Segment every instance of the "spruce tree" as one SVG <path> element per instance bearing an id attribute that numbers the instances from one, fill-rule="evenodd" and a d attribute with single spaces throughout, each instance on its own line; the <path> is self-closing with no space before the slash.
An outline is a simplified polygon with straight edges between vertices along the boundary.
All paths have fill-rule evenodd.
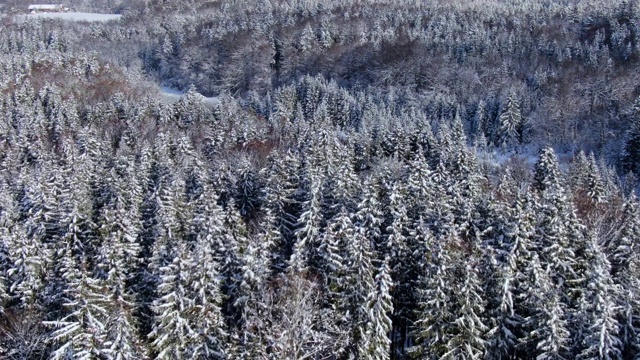
<path id="1" fill-rule="evenodd" d="M 102 280 L 92 277 L 86 265 L 76 261 L 72 253 L 72 249 L 68 247 L 63 260 L 64 279 L 67 281 L 63 305 L 67 311 L 67 315 L 59 319 L 43 323 L 53 328 L 49 341 L 54 349 L 51 355 L 52 359 L 65 359 L 70 358 L 86 359 L 99 358 L 105 354 L 108 319 L 111 302 L 110 297 Z"/>
<path id="2" fill-rule="evenodd" d="M 448 350 L 447 345 L 451 337 L 452 325 L 455 318 L 452 312 L 452 284 L 454 280 L 452 276 L 453 261 L 445 244 L 439 241 L 430 242 L 429 256 L 430 261 L 425 265 L 425 269 L 419 279 L 419 315 L 416 324 L 415 336 L 418 344 L 410 351 L 416 358 L 441 358 Z"/>
<path id="3" fill-rule="evenodd" d="M 609 261 L 611 265 L 612 274 L 616 277 L 619 273 L 628 271 L 634 253 L 640 250 L 640 245 L 638 240 L 640 237 L 640 209 L 635 193 L 630 198 L 626 200 L 622 206 L 622 216 L 620 220 L 620 226 L 621 230 L 618 235 L 613 238 L 611 242 L 607 244 L 607 252 Z"/>
<path id="4" fill-rule="evenodd" d="M 610 265 L 605 255 L 598 244 L 596 235 L 591 233 L 589 237 L 587 255 L 591 261 L 588 271 L 584 291 L 579 303 L 579 315 L 578 319 L 584 329 L 580 331 L 577 343 L 578 359 L 589 359 L 593 358 L 606 359 L 621 359 L 623 345 L 619 337 L 619 325 L 617 317 L 620 310 L 615 302 L 615 297 L 618 290 L 612 281 L 610 273 Z"/>
<path id="5" fill-rule="evenodd" d="M 566 306 L 562 300 L 557 285 L 552 282 L 549 269 L 543 269 L 538 259 L 534 256 L 531 263 L 532 270 L 530 280 L 531 286 L 529 290 L 527 303 L 531 310 L 531 314 L 527 319 L 527 327 L 531 329 L 527 337 L 523 341 L 528 350 L 527 355 L 539 359 L 557 360 L 570 358 L 569 346 L 571 345 Z"/>
<path id="6" fill-rule="evenodd" d="M 624 145 L 622 151 L 620 161 L 621 165 L 625 171 L 636 173 L 634 174 L 640 173 L 640 100 L 636 100 L 630 115 L 630 125 L 629 123 Z"/>
<path id="7" fill-rule="evenodd" d="M 45 247 L 39 242 L 35 236 L 29 236 L 20 224 L 14 224 L 12 227 L 5 230 L 3 236 L 8 248 L 8 260 L 9 264 L 6 273 L 8 284 L 7 292 L 10 297 L 18 300 L 21 306 L 27 307 L 35 305 L 38 298 L 44 288 L 44 277 L 47 266 L 46 262 L 48 258 L 48 254 Z"/>
<path id="8" fill-rule="evenodd" d="M 172 247 L 171 254 L 175 257 L 169 263 L 158 268 L 160 281 L 158 285 L 159 298 L 154 302 L 153 307 L 155 318 L 153 328 L 148 337 L 153 340 L 151 346 L 154 359 L 175 359 L 193 357 L 193 339 L 197 337 L 197 333 L 193 330 L 191 321 L 194 314 L 194 299 L 189 297 L 188 289 L 193 275 L 190 271 L 191 267 L 188 251 L 184 243 L 179 243 Z"/>
<path id="9" fill-rule="evenodd" d="M 496 137 L 496 143 L 504 147 L 510 145 L 524 142 L 525 138 L 525 122 L 521 112 L 520 106 L 514 91 L 510 92 L 510 93 L 502 107 L 502 111 L 498 120 L 499 124 L 498 133 Z"/>
<path id="10" fill-rule="evenodd" d="M 488 293 L 491 297 L 488 302 L 487 309 L 487 314 L 492 324 L 488 334 L 487 357 L 493 359 L 500 359 L 511 358 L 517 353 L 519 342 L 524 336 L 525 317 L 529 315 L 529 309 L 526 303 L 527 292 L 531 285 L 527 278 L 531 277 L 529 264 L 533 255 L 531 249 L 535 222 L 531 200 L 519 195 L 504 211 L 499 223 L 494 226 L 499 229 L 495 235 L 495 239 L 490 239 L 488 243 L 491 267 L 488 281 Z"/>
<path id="11" fill-rule="evenodd" d="M 119 197 L 116 201 L 115 209 L 109 208 L 103 210 L 103 222 L 100 229 L 103 240 L 96 266 L 102 274 L 111 299 L 108 308 L 109 313 L 107 317 L 106 336 L 103 352 L 113 359 L 142 358 L 141 342 L 137 333 L 137 324 L 133 316 L 134 298 L 127 285 L 138 265 L 136 260 L 140 249 L 137 238 L 139 228 L 136 223 L 138 218 L 135 204 L 128 203 L 123 197 Z"/>
<path id="12" fill-rule="evenodd" d="M 290 262 L 290 266 L 293 271 L 315 270 L 317 266 L 317 255 L 316 251 L 321 233 L 321 229 L 323 220 L 322 205 L 321 179 L 315 177 L 311 179 L 309 198 L 303 205 L 303 211 L 298 222 L 300 227 L 296 230 L 297 241 L 294 247 Z"/>
<path id="13" fill-rule="evenodd" d="M 347 313 L 350 314 L 350 332 L 348 353 L 357 358 L 364 356 L 363 349 L 366 349 L 370 337 L 367 331 L 367 322 L 369 318 L 369 310 L 367 306 L 367 299 L 374 287 L 374 279 L 373 254 L 370 241 L 366 235 L 367 229 L 360 226 L 356 226 L 353 239 L 348 242 L 346 251 L 348 268 L 345 278 L 345 301 L 347 308 Z"/>
<path id="14" fill-rule="evenodd" d="M 461 277 L 455 287 L 456 301 L 451 305 L 454 310 L 452 321 L 454 330 L 446 342 L 447 351 L 443 356 L 444 358 L 461 359 L 479 359 L 484 355 L 486 346 L 485 338 L 485 334 L 488 329 L 482 316 L 485 310 L 485 301 L 482 295 L 482 290 L 477 268 L 473 254 L 470 254 L 469 258 L 463 260 L 458 258 L 459 263 L 455 265 L 454 274 Z"/>
<path id="15" fill-rule="evenodd" d="M 388 359 L 390 355 L 390 347 L 391 341 L 389 336 L 392 329 L 392 322 L 389 316 L 393 311 L 393 303 L 390 290 L 393 284 L 390 274 L 390 270 L 388 266 L 387 258 L 382 263 L 375 278 L 374 288 L 367 298 L 367 306 L 369 309 L 366 330 L 367 341 L 363 344 L 359 352 L 361 359 L 370 359 L 381 360 Z"/>
<path id="16" fill-rule="evenodd" d="M 560 185 L 562 181 L 557 158 L 554 151 L 551 147 L 546 147 L 541 150 L 539 158 L 535 165 L 533 183 L 533 188 L 538 191 L 543 192 L 549 189 L 556 190 Z"/>

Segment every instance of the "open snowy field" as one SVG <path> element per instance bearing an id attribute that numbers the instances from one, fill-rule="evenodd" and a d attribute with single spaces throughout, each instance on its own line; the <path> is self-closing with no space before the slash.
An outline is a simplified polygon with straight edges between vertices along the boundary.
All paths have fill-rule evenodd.
<path id="1" fill-rule="evenodd" d="M 48 13 L 30 14 L 17 16 L 16 18 L 25 19 L 34 19 L 38 18 L 53 19 L 59 19 L 73 21 L 101 22 L 111 21 L 120 19 L 122 15 L 114 14 L 83 13 L 79 12 L 69 12 L 65 13 Z"/>

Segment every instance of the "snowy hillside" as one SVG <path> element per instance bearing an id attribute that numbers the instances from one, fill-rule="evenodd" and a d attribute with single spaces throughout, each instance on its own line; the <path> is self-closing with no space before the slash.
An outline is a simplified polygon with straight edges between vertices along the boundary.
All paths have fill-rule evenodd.
<path id="1" fill-rule="evenodd" d="M 44 13 L 32 14 L 20 15 L 15 18 L 26 20 L 33 19 L 58 19 L 71 21 L 94 22 L 104 22 L 118 20 L 122 17 L 122 15 L 112 14 L 84 13 L 78 12 L 67 12 L 63 13 Z"/>
<path id="2" fill-rule="evenodd" d="M 640 202 L 636 194 L 640 171 L 640 1 L 622 0 L 233 0 L 72 0 L 71 8 L 125 15 L 73 14 L 21 15 L 18 22 L 4 17 L 0 34 L 0 359 L 386 360 L 640 359 Z M 0 0 L 1 8 L 23 13 L 14 0 Z"/>

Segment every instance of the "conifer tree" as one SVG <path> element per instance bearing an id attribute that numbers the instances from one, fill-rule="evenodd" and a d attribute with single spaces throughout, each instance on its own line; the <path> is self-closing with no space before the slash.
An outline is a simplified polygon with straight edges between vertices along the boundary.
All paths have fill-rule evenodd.
<path id="1" fill-rule="evenodd" d="M 63 262 L 64 277 L 67 282 L 63 305 L 67 310 L 67 315 L 59 319 L 44 323 L 54 329 L 49 340 L 54 349 L 51 355 L 52 359 L 65 359 L 70 358 L 88 359 L 101 357 L 104 353 L 107 331 L 107 321 L 109 312 L 110 298 L 102 280 L 91 277 L 86 265 L 78 264 L 73 255 L 71 247 L 67 247 Z"/>
<path id="2" fill-rule="evenodd" d="M 369 318 L 369 310 L 367 306 L 367 298 L 374 288 L 374 268 L 372 263 L 373 257 L 370 241 L 366 235 L 367 230 L 360 226 L 356 226 L 353 239 L 347 243 L 347 261 L 348 267 L 345 279 L 345 302 L 347 305 L 347 313 L 350 314 L 350 326 L 349 347 L 347 350 L 350 355 L 358 358 L 365 355 L 362 350 L 366 348 L 370 338 L 367 332 L 367 322 Z"/>
<path id="3" fill-rule="evenodd" d="M 463 359 L 477 359 L 482 357 L 485 351 L 486 344 L 484 339 L 485 333 L 488 329 L 484 322 L 482 315 L 484 312 L 485 301 L 481 295 L 482 290 L 477 270 L 472 253 L 467 260 L 457 259 L 459 263 L 455 265 L 454 273 L 464 279 L 458 279 L 454 290 L 457 295 L 455 305 L 451 306 L 454 309 L 452 321 L 454 330 L 446 343 L 447 351 L 442 357 L 448 358 Z"/>
<path id="4" fill-rule="evenodd" d="M 585 249 L 585 229 L 578 219 L 573 205 L 569 200 L 563 185 L 560 181 L 560 175 L 557 161 L 553 152 L 550 148 L 545 148 L 536 166 L 533 186 L 540 191 L 540 198 L 536 205 L 537 220 L 533 248 L 537 251 L 543 267 L 550 265 L 550 276 L 559 287 L 561 300 L 569 305 L 579 296 L 580 288 L 579 280 L 583 270 L 580 261 L 580 255 Z"/>
<path id="5" fill-rule="evenodd" d="M 516 143 L 522 143 L 525 139 L 524 119 L 521 112 L 520 106 L 515 93 L 512 91 L 507 98 L 504 105 L 502 107 L 502 111 L 498 119 L 499 123 L 498 133 L 495 141 L 502 146 L 507 146 Z"/>
<path id="6" fill-rule="evenodd" d="M 533 184 L 533 188 L 538 191 L 543 192 L 549 189 L 555 190 L 561 185 L 561 176 L 556 155 L 551 147 L 546 147 L 541 150 L 540 156 L 535 166 Z"/>
<path id="7" fill-rule="evenodd" d="M 447 351 L 447 344 L 451 336 L 451 332 L 454 316 L 451 310 L 451 284 L 454 279 L 451 278 L 452 261 L 451 256 L 441 241 L 430 242 L 429 256 L 430 260 L 425 266 L 425 270 L 419 280 L 419 298 L 418 303 L 420 311 L 416 326 L 415 336 L 418 343 L 412 350 L 412 354 L 417 358 L 441 358 Z"/>
<path id="8" fill-rule="evenodd" d="M 617 359 L 621 358 L 622 343 L 619 338 L 619 324 L 617 318 L 619 309 L 615 303 L 615 295 L 618 290 L 611 280 L 609 262 L 597 242 L 595 234 L 591 233 L 589 237 L 587 255 L 591 261 L 587 274 L 587 278 L 582 298 L 580 300 L 579 319 L 585 328 L 579 334 L 579 338 L 577 342 L 578 358 L 583 359 L 599 358 L 604 359 Z"/>
<path id="9" fill-rule="evenodd" d="M 564 359 L 569 358 L 570 336 L 566 312 L 566 307 L 561 299 L 557 286 L 551 281 L 548 270 L 543 269 L 535 255 L 532 260 L 532 277 L 529 281 L 532 285 L 528 294 L 528 303 L 532 314 L 527 319 L 527 327 L 532 330 L 524 340 L 529 350 L 528 355 L 541 359 Z"/>
<path id="10" fill-rule="evenodd" d="M 226 341 L 228 334 L 221 308 L 223 299 L 220 287 L 221 281 L 220 270 L 226 270 L 220 266 L 219 254 L 221 245 L 226 242 L 226 230 L 224 226 L 224 212 L 216 203 L 214 194 L 209 185 L 205 183 L 198 202 L 202 208 L 193 220 L 195 226 L 201 227 L 192 250 L 191 257 L 193 281 L 190 285 L 189 290 L 194 302 L 195 312 L 192 326 L 198 335 L 197 343 L 194 347 L 194 354 L 203 357 L 221 357 L 227 353 L 228 345 Z"/>
<path id="11" fill-rule="evenodd" d="M 369 309 L 366 330 L 367 342 L 363 344 L 363 348 L 359 350 L 360 358 L 365 359 L 388 359 L 390 354 L 390 345 L 391 341 L 389 337 L 392 327 L 392 322 L 389 316 L 393 311 L 393 302 L 390 292 L 390 288 L 393 284 L 390 274 L 390 270 L 386 259 L 382 263 L 380 268 L 375 278 L 375 282 L 373 290 L 367 297 L 367 306 Z"/>
<path id="12" fill-rule="evenodd" d="M 192 316 L 194 316 L 194 299 L 189 297 L 188 289 L 193 276 L 190 272 L 191 268 L 189 261 L 188 251 L 184 243 L 178 243 L 172 249 L 173 260 L 167 264 L 158 268 L 160 280 L 158 287 L 159 298 L 153 303 L 153 310 L 156 316 L 153 328 L 148 337 L 154 340 L 151 345 L 155 359 L 165 359 L 186 358 L 194 356 L 194 348 L 193 339 L 198 336 L 192 327 Z"/>
<path id="13" fill-rule="evenodd" d="M 428 210 L 430 207 L 430 202 L 433 201 L 433 189 L 435 186 L 431 182 L 432 173 L 424 155 L 422 149 L 418 149 L 415 159 L 409 164 L 410 169 L 409 176 L 407 180 L 407 193 L 412 210 L 416 213 L 421 213 Z"/>
<path id="14" fill-rule="evenodd" d="M 315 177 L 311 179 L 309 198 L 303 205 L 303 211 L 298 222 L 300 227 L 296 230 L 297 241 L 294 247 L 289 266 L 291 267 L 292 271 L 300 271 L 308 269 L 313 270 L 317 268 L 317 250 L 323 220 L 322 205 L 321 179 Z"/>
<path id="15" fill-rule="evenodd" d="M 474 141 L 480 138 L 486 136 L 487 119 L 486 106 L 484 100 L 480 100 L 478 104 L 473 118 L 472 117 L 470 133 L 472 134 Z"/>
<path id="16" fill-rule="evenodd" d="M 383 220 L 383 214 L 380 208 L 381 205 L 378 193 L 378 185 L 374 182 L 372 178 L 366 178 L 362 186 L 362 190 L 361 199 L 357 206 L 357 210 L 354 217 L 353 221 L 357 228 L 364 231 L 363 236 L 367 239 L 375 251 L 379 249 L 381 241 L 381 231 L 380 227 Z"/>
<path id="17" fill-rule="evenodd" d="M 134 299 L 127 284 L 137 266 L 137 256 L 140 250 L 137 240 L 138 230 L 135 204 L 128 203 L 123 197 L 117 197 L 115 209 L 108 208 L 103 211 L 103 223 L 100 230 L 104 240 L 100 252 L 97 267 L 103 273 L 105 285 L 110 293 L 106 329 L 106 337 L 103 352 L 113 359 L 142 358 L 141 342 L 137 334 L 136 322 L 133 317 Z"/>
<path id="18" fill-rule="evenodd" d="M 232 200 L 222 212 L 222 236 L 216 237 L 215 255 L 219 269 L 220 289 L 222 296 L 221 309 L 229 336 L 238 336 L 238 331 L 242 330 L 242 315 L 246 297 L 245 289 L 247 277 L 252 269 L 247 267 L 246 260 L 243 255 L 251 250 L 249 246 L 248 231 L 240 215 L 235 209 Z"/>
<path id="19" fill-rule="evenodd" d="M 623 147 L 620 161 L 623 168 L 626 172 L 640 173 L 640 100 L 636 100 L 633 107 L 630 118 L 630 122 L 626 136 L 626 139 Z"/>
<path id="20" fill-rule="evenodd" d="M 19 301 L 21 305 L 27 307 L 35 305 L 38 295 L 40 295 L 44 288 L 44 276 L 47 266 L 46 262 L 48 255 L 43 245 L 39 242 L 35 236 L 29 236 L 20 224 L 15 224 L 9 228 L 6 228 L 3 232 L 4 241 L 7 245 L 8 253 L 8 266 L 6 273 L 8 284 L 7 292 L 9 296 Z"/>
<path id="21" fill-rule="evenodd" d="M 589 169 L 589 161 L 584 151 L 580 151 L 577 156 L 573 158 L 569 168 L 569 172 L 568 177 L 569 183 L 573 189 L 581 189 L 585 187 L 586 179 Z"/>
<path id="22" fill-rule="evenodd" d="M 296 155 L 289 151 L 269 159 L 269 164 L 266 170 L 266 177 L 265 196 L 269 214 L 273 215 L 274 225 L 276 229 L 282 238 L 282 242 L 274 254 L 274 274 L 278 273 L 284 269 L 290 257 L 295 238 L 295 232 L 297 220 L 300 212 L 299 191 L 300 182 L 299 175 L 300 162 Z"/>
<path id="23" fill-rule="evenodd" d="M 488 316 L 492 323 L 488 334 L 487 357 L 493 359 L 503 359 L 513 357 L 516 353 L 519 342 L 524 336 L 525 317 L 530 313 L 525 301 L 530 284 L 528 280 L 532 275 L 530 265 L 533 254 L 531 250 L 531 242 L 533 238 L 535 221 L 531 201 L 525 197 L 519 196 L 505 211 L 503 223 L 496 225 L 499 229 L 489 245 L 492 257 L 491 262 L 493 266 L 489 280 L 489 290 L 490 298 L 487 306 Z"/>
<path id="24" fill-rule="evenodd" d="M 633 254 L 639 250 L 640 246 L 638 240 L 640 237 L 640 212 L 636 196 L 633 193 L 630 198 L 625 201 L 622 207 L 621 230 L 618 236 L 614 237 L 611 242 L 607 245 L 607 252 L 609 261 L 611 265 L 611 272 L 615 278 L 619 273 L 628 271 L 632 258 Z"/>
<path id="25" fill-rule="evenodd" d="M 600 171 L 595 159 L 594 153 L 590 153 L 589 160 L 588 172 L 586 180 L 586 186 L 587 194 L 592 202 L 592 203 L 596 205 L 600 204 L 605 201 L 606 196 L 606 192 L 605 185 L 601 177 Z"/>
<path id="26" fill-rule="evenodd" d="M 344 310 L 345 303 L 336 303 L 343 294 L 345 284 L 344 277 L 347 271 L 347 252 L 346 254 L 347 245 L 355 236 L 355 229 L 347 210 L 343 207 L 341 210 L 329 223 L 319 250 L 321 258 L 321 274 L 326 277 L 325 281 L 327 288 L 327 294 L 336 311 Z"/>
<path id="27" fill-rule="evenodd" d="M 622 355 L 624 359 L 640 352 L 640 341 L 638 341 L 640 332 L 640 298 L 638 290 L 640 286 L 639 274 L 640 270 L 640 262 L 637 256 L 632 255 L 637 253 L 637 235 L 638 229 L 637 200 L 633 194 L 623 205 L 623 214 L 620 220 L 622 229 L 608 245 L 607 259 L 611 264 L 611 275 L 614 285 L 617 289 L 615 296 L 618 309 L 619 338 L 622 343 Z"/>

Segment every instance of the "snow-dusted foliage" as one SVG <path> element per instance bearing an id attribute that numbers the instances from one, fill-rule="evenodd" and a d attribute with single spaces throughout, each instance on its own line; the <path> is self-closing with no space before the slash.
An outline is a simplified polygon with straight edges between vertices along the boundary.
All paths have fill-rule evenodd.
<path id="1" fill-rule="evenodd" d="M 640 162 L 640 74 L 640 9 L 634 1 L 427 1 L 353 0 L 285 1 L 263 0 L 68 1 L 78 11 L 117 12 L 121 20 L 110 22 L 16 21 L 17 1 L 0 0 L 0 271 L 0 359 L 176 359 L 345 360 L 368 359 L 637 359 L 640 355 L 640 207 L 635 193 Z M 162 96 L 160 87 L 176 89 L 172 97 Z"/>

